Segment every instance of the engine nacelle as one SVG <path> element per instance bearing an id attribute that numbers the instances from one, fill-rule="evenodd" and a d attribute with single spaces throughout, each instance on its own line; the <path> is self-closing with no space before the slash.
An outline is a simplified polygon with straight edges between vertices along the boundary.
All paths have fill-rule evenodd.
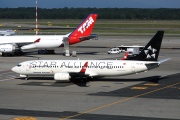
<path id="1" fill-rule="evenodd" d="M 55 73 L 54 76 L 54 80 L 59 81 L 69 81 L 71 77 L 69 74 L 70 73 Z"/>
<path id="2" fill-rule="evenodd" d="M 9 44 L 3 44 L 5 45 L 0 45 L 0 52 L 6 53 L 13 52 L 15 51 L 16 47 L 15 45 Z"/>

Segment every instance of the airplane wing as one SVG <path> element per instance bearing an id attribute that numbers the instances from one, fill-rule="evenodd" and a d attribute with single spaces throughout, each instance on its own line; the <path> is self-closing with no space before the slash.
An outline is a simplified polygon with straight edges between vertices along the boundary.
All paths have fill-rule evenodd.
<path id="1" fill-rule="evenodd" d="M 86 62 L 80 71 L 75 70 L 69 71 L 67 72 L 72 76 L 88 76 L 90 75 L 85 73 L 88 65 L 88 62 Z"/>
<path id="2" fill-rule="evenodd" d="M 79 76 L 82 77 L 82 76 L 86 77 L 93 76 L 97 76 L 97 73 L 95 73 L 91 71 L 86 71 L 86 70 L 88 66 L 88 62 L 86 62 L 80 71 L 78 70 L 73 70 L 72 68 L 72 71 L 62 71 L 65 72 L 69 73 L 70 76 L 77 76 L 75 77 Z"/>
<path id="3" fill-rule="evenodd" d="M 17 45 L 19 47 L 25 46 L 31 44 L 40 42 L 40 38 L 37 39 L 32 42 L 19 42 L 15 43 L 17 42 L 14 43 L 10 42 L 11 43 L 6 42 L 8 43 L 0 43 L 0 45 L 10 44 L 15 45 Z"/>
<path id="4" fill-rule="evenodd" d="M 36 48 L 35 44 L 39 42 L 40 42 L 40 38 L 39 38 L 33 42 L 30 43 L 26 45 L 24 45 L 20 48 L 23 50 L 24 49 L 31 49 Z"/>

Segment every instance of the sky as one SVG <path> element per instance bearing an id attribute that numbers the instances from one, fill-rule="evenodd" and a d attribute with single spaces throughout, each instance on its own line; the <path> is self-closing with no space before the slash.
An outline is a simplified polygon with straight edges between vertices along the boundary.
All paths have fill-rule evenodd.
<path id="1" fill-rule="evenodd" d="M 62 8 L 66 7 L 71 8 L 71 7 L 75 8 L 79 7 L 84 8 L 90 7 L 91 8 L 97 7 L 95 8 L 180 8 L 180 0 L 37 0 L 38 2 L 38 7 L 41 8 Z M 10 8 L 27 7 L 35 7 L 36 3 L 36 0 L 0 0 L 0 8 Z"/>

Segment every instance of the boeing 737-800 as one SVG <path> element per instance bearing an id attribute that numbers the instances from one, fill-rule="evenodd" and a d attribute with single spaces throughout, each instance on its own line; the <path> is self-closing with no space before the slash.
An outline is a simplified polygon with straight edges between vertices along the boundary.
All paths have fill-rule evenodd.
<path id="1" fill-rule="evenodd" d="M 27 61 L 20 63 L 16 66 L 12 68 L 12 72 L 13 71 L 20 74 L 20 76 L 25 77 L 27 79 L 32 76 L 36 76 L 43 77 L 49 76 L 53 77 L 57 81 L 69 81 L 73 78 L 75 77 L 88 78 L 98 77 L 113 76 L 119 76 L 133 74 L 150 70 L 154 68 L 159 67 L 160 64 L 170 59 L 158 60 L 158 57 L 162 40 L 164 32 L 165 31 L 158 31 L 155 35 L 136 58 L 129 60 L 37 60 Z"/>
<path id="2" fill-rule="evenodd" d="M 63 46 L 63 39 L 64 37 L 68 37 L 70 46 L 72 44 L 73 44 L 87 40 L 97 37 L 96 35 L 92 34 L 91 34 L 94 27 L 95 22 L 98 15 L 96 14 L 90 14 L 74 31 L 66 35 L 36 35 L 16 36 L 0 36 L 0 55 L 2 55 L 8 53 L 17 53 L 17 54 L 22 51 L 21 50 L 37 48 L 44 49 L 54 49 Z"/>

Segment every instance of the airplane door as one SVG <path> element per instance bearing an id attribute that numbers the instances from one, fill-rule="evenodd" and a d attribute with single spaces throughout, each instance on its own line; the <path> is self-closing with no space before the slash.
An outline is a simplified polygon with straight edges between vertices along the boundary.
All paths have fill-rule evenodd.
<path id="1" fill-rule="evenodd" d="M 134 72 L 135 72 L 135 63 L 133 61 L 131 64 L 131 71 Z"/>
<path id="2" fill-rule="evenodd" d="M 28 70 L 32 69 L 32 64 L 27 63 L 26 66 L 26 71 L 30 71 Z"/>
<path id="3" fill-rule="evenodd" d="M 28 62 L 26 65 L 26 71 L 29 71 L 30 69 L 30 64 Z"/>

